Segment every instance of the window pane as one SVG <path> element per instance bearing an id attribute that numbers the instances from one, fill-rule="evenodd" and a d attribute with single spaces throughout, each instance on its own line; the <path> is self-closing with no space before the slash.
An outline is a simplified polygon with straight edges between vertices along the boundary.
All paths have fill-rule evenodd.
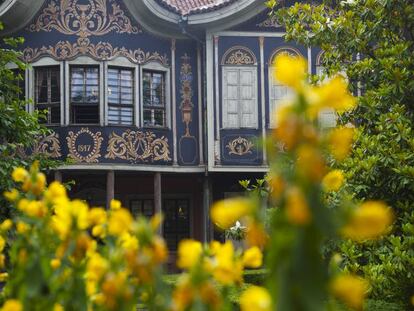
<path id="1" fill-rule="evenodd" d="M 54 66 L 52 67 L 35 67 L 35 101 L 36 109 L 40 110 L 46 113 L 46 120 L 40 120 L 40 122 L 48 124 L 56 124 L 60 123 L 60 66 Z"/>
<path id="2" fill-rule="evenodd" d="M 148 109 L 144 109 L 143 113 L 144 125 L 147 126 L 152 126 L 153 124 L 151 114 L 152 116 L 152 110 Z"/>
<path id="3" fill-rule="evenodd" d="M 164 110 L 154 110 L 154 125 L 157 126 L 164 126 Z"/>

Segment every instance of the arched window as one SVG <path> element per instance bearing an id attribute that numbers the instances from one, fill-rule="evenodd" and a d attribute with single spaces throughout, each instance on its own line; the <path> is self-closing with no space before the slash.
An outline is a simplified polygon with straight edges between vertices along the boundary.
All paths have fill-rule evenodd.
<path id="1" fill-rule="evenodd" d="M 271 56 L 269 62 L 269 111 L 269 127 L 277 127 L 278 122 L 276 112 L 278 108 L 286 101 L 293 96 L 293 91 L 288 87 L 280 83 L 275 77 L 274 73 L 277 69 L 274 64 L 275 59 L 278 55 L 283 54 L 287 54 L 294 57 L 298 57 L 302 54 L 297 50 L 290 47 L 283 47 L 274 51 Z"/>
<path id="2" fill-rule="evenodd" d="M 254 53 L 245 47 L 240 46 L 236 46 L 229 49 L 223 56 L 221 64 L 222 66 L 222 96 L 223 100 L 222 107 L 222 119 L 223 128 L 258 128 L 258 110 L 257 87 L 257 61 Z"/>

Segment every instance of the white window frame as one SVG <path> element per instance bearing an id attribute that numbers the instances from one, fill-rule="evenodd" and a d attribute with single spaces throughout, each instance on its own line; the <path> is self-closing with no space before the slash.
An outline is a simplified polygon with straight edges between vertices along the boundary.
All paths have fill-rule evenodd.
<path id="1" fill-rule="evenodd" d="M 144 64 L 145 65 L 140 66 L 140 81 L 139 85 L 140 93 L 140 101 L 139 108 L 140 123 L 141 127 L 150 128 L 171 129 L 171 123 L 172 125 L 171 116 L 172 116 L 171 109 L 171 85 L 170 68 L 163 65 L 158 62 L 152 61 Z M 163 72 L 165 76 L 165 127 L 151 126 L 144 126 L 143 113 L 143 70 L 156 71 Z"/>
<path id="2" fill-rule="evenodd" d="M 141 87 L 141 83 L 138 83 L 139 79 L 139 66 L 131 62 L 125 57 L 118 57 L 112 60 L 104 62 L 104 91 L 105 89 L 104 96 L 104 108 L 105 106 L 104 115 L 104 122 L 105 126 L 109 126 L 108 119 L 108 112 L 109 108 L 108 99 L 108 68 L 113 67 L 120 68 L 133 69 L 133 80 L 134 78 L 133 85 L 134 90 L 133 101 L 133 124 L 129 126 L 134 126 L 139 127 L 139 119 L 140 121 L 139 114 L 140 110 L 139 99 L 139 94 Z M 116 125 L 110 125 L 113 126 L 118 126 Z"/>
<path id="3" fill-rule="evenodd" d="M 33 104 L 29 106 L 30 108 L 30 112 L 32 113 L 34 112 L 35 98 L 35 71 L 37 67 L 59 66 L 60 74 L 60 124 L 62 127 L 65 123 L 65 106 L 64 102 L 66 89 L 65 87 L 64 70 L 64 64 L 49 57 L 44 57 L 30 64 L 31 65 L 28 69 L 28 75 L 27 73 L 29 83 L 28 90 L 29 94 L 29 98 L 33 100 Z"/>
<path id="4" fill-rule="evenodd" d="M 238 129 L 243 128 L 258 129 L 258 104 L 259 106 L 258 97 L 258 73 L 257 66 L 239 66 L 223 65 L 222 68 L 222 110 L 221 108 L 222 114 L 222 129 Z M 249 126 L 241 126 L 242 120 L 242 116 L 241 109 L 238 109 L 239 113 L 238 118 L 238 126 L 236 127 L 229 126 L 226 120 L 227 115 L 226 90 L 226 81 L 225 77 L 228 72 L 235 70 L 251 70 L 253 74 L 254 81 L 253 90 L 254 93 L 253 100 L 255 103 L 253 113 L 253 123 Z M 237 107 L 240 108 L 240 101 Z M 239 82 L 239 88 L 240 86 L 240 80 Z"/>
<path id="5" fill-rule="evenodd" d="M 30 102 L 30 101 L 32 98 L 30 97 L 29 84 L 30 83 L 29 76 L 29 68 L 26 68 L 24 74 L 24 84 L 25 82 L 24 95 L 23 93 L 26 103 L 25 108 L 26 112 L 33 113 L 34 109 L 33 110 L 33 106 Z M 14 70 L 19 69 L 17 65 L 13 63 L 9 63 L 5 65 L 7 69 Z"/>
<path id="6" fill-rule="evenodd" d="M 71 124 L 70 121 L 70 67 L 73 66 L 95 66 L 99 67 L 99 124 L 80 124 L 78 125 L 85 126 L 89 125 L 94 126 L 105 126 L 104 118 L 105 106 L 104 99 L 105 101 L 104 82 L 104 73 L 105 69 L 104 62 L 97 61 L 87 56 L 80 56 L 73 60 L 65 62 L 65 87 L 65 102 L 67 103 L 65 106 L 65 125 L 78 126 L 77 124 Z"/>

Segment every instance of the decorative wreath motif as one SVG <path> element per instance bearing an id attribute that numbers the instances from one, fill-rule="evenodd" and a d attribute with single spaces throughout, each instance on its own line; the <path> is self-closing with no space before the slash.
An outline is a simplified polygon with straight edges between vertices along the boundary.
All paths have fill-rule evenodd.
<path id="1" fill-rule="evenodd" d="M 69 152 L 68 157 L 72 158 L 78 162 L 94 163 L 98 163 L 98 158 L 101 157 L 100 151 L 102 142 L 104 137 L 101 137 L 101 132 L 97 132 L 95 133 L 91 132 L 88 128 L 81 128 L 76 134 L 69 130 L 68 137 L 66 137 Z M 92 138 L 93 142 L 93 147 L 91 151 L 85 156 L 83 156 L 77 151 L 76 144 L 78 137 L 82 134 L 87 134 Z"/>
<path id="2" fill-rule="evenodd" d="M 52 134 L 42 137 L 39 138 L 34 145 L 32 153 L 35 154 L 43 154 L 51 158 L 57 158 L 61 157 L 61 151 L 59 138 L 59 134 L 58 134 L 54 132 Z"/>
<path id="3" fill-rule="evenodd" d="M 78 0 L 61 0 L 59 2 L 52 0 L 49 4 L 38 17 L 35 22 L 28 27 L 28 31 L 35 32 L 44 31 L 49 32 L 53 29 L 61 33 L 68 35 L 76 35 L 82 38 L 86 38 L 91 35 L 96 36 L 101 36 L 113 31 L 117 33 L 122 33 L 135 34 L 141 32 L 141 29 L 132 25 L 131 21 L 117 3 L 113 0 L 88 0 L 88 4 L 78 4 Z"/>
<path id="4" fill-rule="evenodd" d="M 252 150 L 251 149 L 255 146 L 252 142 L 245 138 L 239 136 L 239 137 L 234 139 L 230 141 L 229 142 L 226 146 L 229 150 L 229 155 L 234 154 L 238 156 L 242 156 L 246 154 L 251 154 Z"/>
<path id="5" fill-rule="evenodd" d="M 163 136 L 159 138 L 152 132 L 145 132 L 127 130 L 120 135 L 119 135 L 114 132 L 109 136 L 106 158 L 113 159 L 119 158 L 120 159 L 128 160 L 134 163 L 138 162 L 169 161 L 171 160 L 169 147 L 168 143 L 168 139 Z"/>

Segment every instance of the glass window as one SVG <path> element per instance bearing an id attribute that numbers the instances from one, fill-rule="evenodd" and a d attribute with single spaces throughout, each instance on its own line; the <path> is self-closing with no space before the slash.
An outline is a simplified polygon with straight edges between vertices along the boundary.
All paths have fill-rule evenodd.
<path id="1" fill-rule="evenodd" d="M 133 70 L 129 69 L 113 68 L 108 68 L 108 124 L 127 125 L 133 125 L 134 93 Z"/>
<path id="2" fill-rule="evenodd" d="M 70 93 L 70 120 L 72 124 L 95 124 L 99 123 L 99 67 L 81 66 L 72 66 L 70 72 L 71 76 Z"/>
<path id="3" fill-rule="evenodd" d="M 54 66 L 52 67 L 45 67 L 35 68 L 35 108 L 46 112 L 46 118 L 39 121 L 48 124 L 60 124 L 60 71 L 59 66 Z"/>
<path id="4" fill-rule="evenodd" d="M 14 77 L 14 81 L 18 91 L 17 98 L 21 101 L 25 100 L 25 71 L 20 69 L 12 69 L 12 70 Z M 14 95 L 13 93 L 13 98 L 15 98 Z"/>
<path id="5" fill-rule="evenodd" d="M 151 126 L 166 127 L 166 114 L 165 91 L 165 73 L 161 72 L 144 70 L 143 73 L 143 114 L 144 126 Z"/>

